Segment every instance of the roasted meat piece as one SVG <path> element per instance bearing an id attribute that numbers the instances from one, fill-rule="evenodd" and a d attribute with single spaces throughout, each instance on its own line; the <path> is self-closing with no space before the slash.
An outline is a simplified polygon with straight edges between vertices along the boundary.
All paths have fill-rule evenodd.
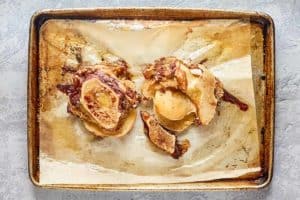
<path id="1" fill-rule="evenodd" d="M 116 67 L 111 67 L 102 63 L 101 65 L 87 66 L 83 67 L 79 70 L 72 74 L 72 83 L 66 84 L 61 84 L 57 85 L 58 89 L 69 97 L 68 112 L 78 117 L 84 121 L 85 127 L 96 135 L 101 136 L 121 136 L 126 134 L 131 128 L 135 120 L 135 109 L 140 101 L 140 95 L 134 90 L 134 85 L 130 80 L 123 77 L 124 72 L 120 74 L 115 71 Z M 121 79 L 117 77 L 121 75 Z"/>
<path id="2" fill-rule="evenodd" d="M 223 87 L 220 81 L 204 66 L 200 64 L 188 64 L 174 57 L 165 57 L 156 61 L 151 65 L 147 65 L 143 72 L 145 80 L 142 90 L 142 94 L 148 99 L 153 99 L 153 106 L 160 123 L 167 128 L 176 132 L 181 132 L 188 127 L 193 120 L 197 124 L 208 125 L 215 115 L 218 101 L 222 99 L 238 105 L 243 110 L 247 110 L 247 105 L 239 101 L 227 92 Z M 177 125 L 182 124 L 182 126 Z"/>

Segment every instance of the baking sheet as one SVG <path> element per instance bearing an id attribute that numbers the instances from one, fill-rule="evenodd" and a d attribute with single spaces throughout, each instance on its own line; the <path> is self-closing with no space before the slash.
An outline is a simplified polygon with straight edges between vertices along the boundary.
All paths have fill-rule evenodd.
<path id="1" fill-rule="evenodd" d="M 171 21 L 110 20 L 88 21 L 50 20 L 46 22 L 41 29 L 40 36 L 40 49 L 47 49 L 40 54 L 41 68 L 40 97 L 41 101 L 40 114 L 40 183 L 45 184 L 63 183 L 78 184 L 84 183 L 88 184 L 157 183 L 166 183 L 204 181 L 225 178 L 233 178 L 252 173 L 255 178 L 261 170 L 260 155 L 260 142 L 257 122 L 253 83 L 251 41 L 254 28 L 248 20 L 208 20 L 177 22 Z M 224 84 L 225 88 L 248 104 L 250 108 L 247 112 L 243 112 L 233 105 L 223 102 L 220 107 L 220 115 L 215 117 L 212 123 L 206 127 L 193 127 L 179 137 L 191 140 L 191 148 L 181 159 L 175 160 L 153 149 L 145 136 L 143 132 L 141 120 L 138 119 L 132 132 L 122 139 L 108 138 L 100 140 L 87 133 L 79 120 L 69 115 L 66 111 L 67 98 L 55 90 L 55 85 L 61 81 L 59 77 L 61 65 L 71 54 L 66 49 L 74 44 L 90 47 L 98 52 L 107 51 L 123 58 L 128 62 L 136 84 L 139 89 L 142 82 L 141 69 L 145 63 L 152 63 L 155 59 L 165 56 L 174 55 L 182 59 L 190 59 L 194 62 L 207 58 L 207 66 L 215 76 L 219 78 Z M 95 56 L 90 56 L 86 62 L 95 62 Z M 72 36 L 79 39 L 73 41 Z M 75 178 L 72 174 L 79 174 Z M 67 39 L 62 35 L 68 35 Z M 259 48 L 263 48 L 261 42 Z"/>

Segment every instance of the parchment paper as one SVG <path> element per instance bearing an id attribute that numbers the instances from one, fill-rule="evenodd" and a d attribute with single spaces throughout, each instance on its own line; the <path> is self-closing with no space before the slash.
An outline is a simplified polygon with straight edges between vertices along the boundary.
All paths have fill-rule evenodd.
<path id="1" fill-rule="evenodd" d="M 246 21 L 230 20 L 211 20 L 175 22 L 167 21 L 126 21 L 122 20 L 100 21 L 50 20 L 42 27 L 40 35 L 41 84 L 40 134 L 40 182 L 44 184 L 65 183 L 105 183 L 110 184 L 119 183 L 166 183 L 204 181 L 225 178 L 232 178 L 253 174 L 257 174 L 261 171 L 259 153 L 259 134 L 257 130 L 257 124 L 252 74 L 251 53 L 250 43 L 251 39 L 250 23 Z M 97 63 L 97 55 L 103 52 L 109 52 L 124 59 L 128 63 L 138 90 L 144 80 L 141 71 L 145 63 L 151 63 L 160 57 L 172 55 L 189 62 L 203 62 L 217 78 L 221 80 L 227 90 L 249 105 L 249 110 L 245 112 L 239 110 L 237 106 L 228 103 L 222 102 L 214 119 L 208 126 L 198 127 L 193 126 L 179 136 L 179 140 L 187 138 L 191 143 L 191 148 L 178 160 L 174 159 L 152 146 L 143 132 L 143 126 L 139 115 L 132 131 L 124 137 L 99 139 L 87 132 L 82 125 L 80 120 L 67 113 L 67 97 L 56 90 L 55 85 L 64 80 L 60 75 L 61 64 L 73 54 L 65 49 L 73 45 L 88 47 L 92 49 L 88 62 Z M 138 109 L 146 110 L 150 108 L 140 107 Z"/>

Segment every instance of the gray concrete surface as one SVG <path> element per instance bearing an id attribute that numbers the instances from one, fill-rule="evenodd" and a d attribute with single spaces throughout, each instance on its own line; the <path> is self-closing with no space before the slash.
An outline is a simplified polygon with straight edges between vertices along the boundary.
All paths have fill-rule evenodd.
<path id="1" fill-rule="evenodd" d="M 230 199 L 260 199 L 300 199 L 300 66 L 300 0 L 254 0 L 250 1 L 224 0 L 220 1 L 206 0 L 197 1 L 179 0 L 144 1 L 124 0 L 109 1 L 101 0 L 82 1 L 78 0 L 71 1 L 47 1 L 25 0 L 21 1 L 0 0 L 0 199 L 39 199 L 43 200 L 50 199 L 123 199 L 127 200 L 136 199 L 152 200 L 161 199 L 183 200 Z M 219 8 L 263 11 L 268 13 L 274 18 L 276 29 L 276 123 L 274 178 L 270 186 L 258 191 L 224 192 L 186 192 L 164 193 L 136 192 L 100 192 L 82 191 L 48 190 L 36 188 L 32 185 L 28 177 L 27 166 L 26 105 L 27 58 L 28 30 L 29 20 L 34 11 L 45 8 L 90 7 L 96 6 L 153 6 Z"/>

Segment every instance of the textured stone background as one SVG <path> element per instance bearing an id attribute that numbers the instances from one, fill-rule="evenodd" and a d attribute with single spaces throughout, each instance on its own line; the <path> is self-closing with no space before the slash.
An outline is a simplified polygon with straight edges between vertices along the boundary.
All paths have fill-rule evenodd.
<path id="1" fill-rule="evenodd" d="M 0 199 L 90 199 L 123 199 L 127 200 L 135 199 L 154 200 L 158 199 L 191 200 L 218 199 L 300 199 L 300 65 L 300 0 L 253 0 L 249 1 L 225 0 L 220 1 L 206 0 L 197 1 L 179 0 L 144 1 L 124 0 L 109 1 L 101 0 L 82 1 L 78 0 L 71 1 L 50 1 L 22 0 L 18 1 L 0 0 L 0 105 Z M 27 166 L 26 103 L 28 28 L 30 18 L 34 11 L 45 8 L 88 7 L 97 6 L 152 6 L 220 8 L 265 11 L 275 20 L 276 32 L 276 123 L 274 178 L 270 186 L 258 191 L 224 192 L 186 192 L 164 193 L 136 192 L 93 192 L 81 191 L 47 190 L 36 188 L 32 185 L 28 177 Z"/>

